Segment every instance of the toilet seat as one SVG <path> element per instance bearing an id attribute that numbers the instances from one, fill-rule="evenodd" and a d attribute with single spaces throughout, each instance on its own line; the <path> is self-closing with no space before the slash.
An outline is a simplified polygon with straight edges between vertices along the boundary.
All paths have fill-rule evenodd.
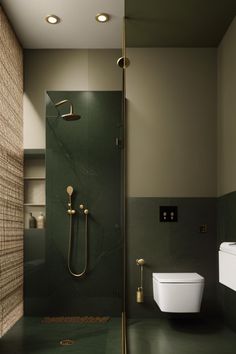
<path id="1" fill-rule="evenodd" d="M 204 278 L 200 275 L 197 273 L 153 273 L 153 278 L 159 282 L 162 283 L 199 283 L 204 282 Z"/>

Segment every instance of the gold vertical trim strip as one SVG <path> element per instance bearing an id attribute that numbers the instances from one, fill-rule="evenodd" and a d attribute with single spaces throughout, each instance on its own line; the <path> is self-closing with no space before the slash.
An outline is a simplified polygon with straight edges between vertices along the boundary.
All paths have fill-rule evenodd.
<path id="1" fill-rule="evenodd" d="M 122 78 L 122 84 L 123 100 L 122 104 L 123 126 L 124 144 L 123 155 L 123 234 L 124 232 L 123 239 L 124 239 L 123 244 L 123 301 L 122 324 L 122 354 L 127 354 L 127 337 L 126 316 L 126 259 L 127 255 L 126 248 L 126 189 L 127 183 L 126 185 L 127 171 L 127 160 L 126 156 L 127 152 L 126 149 L 127 145 L 126 124 L 127 126 L 126 119 L 126 64 L 125 66 L 126 60 L 126 32 L 125 28 L 126 24 L 126 19 L 124 16 L 123 21 L 122 44 L 122 55 L 123 59 Z"/>

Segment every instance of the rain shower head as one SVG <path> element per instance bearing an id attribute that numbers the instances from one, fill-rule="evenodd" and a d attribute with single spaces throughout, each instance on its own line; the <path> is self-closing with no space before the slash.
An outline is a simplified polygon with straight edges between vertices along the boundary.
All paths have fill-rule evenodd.
<path id="1" fill-rule="evenodd" d="M 66 99 L 61 101 L 60 101 L 56 103 L 55 102 L 55 107 L 57 107 L 66 103 L 69 103 L 70 107 L 70 109 L 69 113 L 67 113 L 59 116 L 61 117 L 67 121 L 72 121 L 80 119 L 82 117 L 79 115 L 74 113 L 73 105 L 72 102 Z"/>

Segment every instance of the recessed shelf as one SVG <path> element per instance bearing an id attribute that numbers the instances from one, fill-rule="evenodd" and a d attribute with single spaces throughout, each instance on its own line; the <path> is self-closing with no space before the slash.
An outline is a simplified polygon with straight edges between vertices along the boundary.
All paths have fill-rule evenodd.
<path id="1" fill-rule="evenodd" d="M 24 220 L 25 230 L 26 236 L 29 232 L 29 234 L 40 234 L 43 230 L 33 229 L 29 229 L 29 224 L 30 214 L 32 213 L 36 220 L 42 211 L 45 215 L 46 207 L 46 200 L 45 190 L 46 186 L 45 167 L 45 150 L 37 149 L 33 149 L 31 150 L 25 150 L 24 159 Z"/>
<path id="2" fill-rule="evenodd" d="M 45 159 L 45 149 L 24 149 L 24 154 L 25 158 L 30 159 L 41 158 Z"/>
<path id="3" fill-rule="evenodd" d="M 24 177 L 24 180 L 45 180 L 45 177 L 26 177 L 28 176 Z"/>
<path id="4" fill-rule="evenodd" d="M 24 206 L 46 206 L 46 204 L 40 203 L 42 204 L 32 203 L 24 203 Z"/>

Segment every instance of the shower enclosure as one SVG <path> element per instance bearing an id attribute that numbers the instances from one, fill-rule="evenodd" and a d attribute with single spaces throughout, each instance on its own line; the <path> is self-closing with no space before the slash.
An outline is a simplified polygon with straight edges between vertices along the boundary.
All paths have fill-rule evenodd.
<path id="1" fill-rule="evenodd" d="M 122 91 L 101 91 L 57 92 L 49 91 L 46 97 L 46 229 L 25 229 L 24 260 L 24 317 L 4 337 L 0 344 L 0 352 L 13 353 L 17 347 L 18 354 L 30 354 L 34 352 L 47 353 L 57 353 L 61 350 L 66 353 L 103 354 L 120 354 L 124 352 L 124 264 L 124 199 L 123 120 Z M 37 169 L 43 167 L 44 151 L 30 151 L 26 153 L 30 167 Z M 42 178 L 29 176 L 24 183 L 35 183 Z M 30 203 L 25 206 L 35 208 L 40 204 Z M 44 192 L 44 187 L 36 194 L 40 198 Z"/>
<path id="2" fill-rule="evenodd" d="M 46 147 L 46 253 L 48 286 L 47 305 L 49 316 L 97 316 L 118 317 L 122 314 L 123 274 L 123 250 L 122 217 L 121 209 L 122 203 L 122 148 L 121 144 L 122 136 L 122 92 L 55 92 L 49 91 L 47 100 Z M 68 112 L 68 106 L 64 105 L 56 108 L 55 103 L 66 99 L 73 103 L 74 111 L 81 116 L 80 120 L 70 121 L 60 118 Z M 71 201 L 75 214 L 72 219 L 71 232 L 71 245 L 70 260 L 68 260 L 68 252 L 70 233 L 70 215 L 68 215 L 68 197 L 67 186 L 73 186 Z M 67 267 L 68 261 L 74 273 L 81 273 L 87 258 L 87 268 L 83 277 L 77 278 L 72 276 Z M 85 229 L 86 220 L 81 204 L 90 210 L 87 219 L 87 256 L 85 247 L 86 237 Z"/>

